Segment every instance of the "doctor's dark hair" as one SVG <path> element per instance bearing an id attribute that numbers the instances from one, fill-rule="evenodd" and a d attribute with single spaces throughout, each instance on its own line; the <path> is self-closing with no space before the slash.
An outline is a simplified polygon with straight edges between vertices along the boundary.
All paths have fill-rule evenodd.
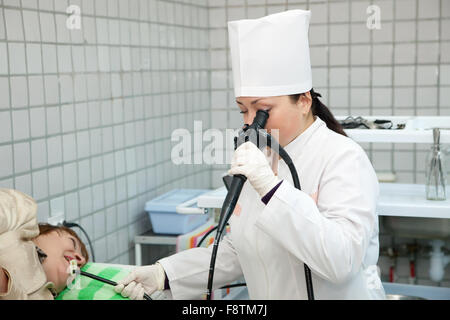
<path id="1" fill-rule="evenodd" d="M 316 93 L 311 87 L 310 93 L 312 98 L 312 103 L 311 108 L 313 115 L 317 116 L 324 121 L 329 129 L 345 136 L 348 136 L 344 131 L 342 126 L 336 119 L 329 109 L 318 98 L 321 97 L 321 93 Z M 288 95 L 293 103 L 297 103 L 301 96 L 306 93 L 299 93 L 301 94 L 296 94 Z"/>

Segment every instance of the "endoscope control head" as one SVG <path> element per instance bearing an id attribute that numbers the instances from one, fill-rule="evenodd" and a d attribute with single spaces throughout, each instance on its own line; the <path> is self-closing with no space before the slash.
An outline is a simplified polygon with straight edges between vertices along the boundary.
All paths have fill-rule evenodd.
<path id="1" fill-rule="evenodd" d="M 234 138 L 234 145 L 235 149 L 244 143 L 248 141 L 252 141 L 256 146 L 260 147 L 258 131 L 264 129 L 266 125 L 269 115 L 267 111 L 263 110 L 258 110 L 254 119 L 251 125 L 245 124 L 241 130 L 239 130 L 238 136 Z"/>

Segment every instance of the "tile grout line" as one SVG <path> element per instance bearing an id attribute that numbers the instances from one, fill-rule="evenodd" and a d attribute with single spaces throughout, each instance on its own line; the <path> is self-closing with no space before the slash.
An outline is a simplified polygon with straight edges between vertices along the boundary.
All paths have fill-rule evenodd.
<path id="1" fill-rule="evenodd" d="M 396 10 L 397 10 L 395 1 L 393 1 L 393 9 L 392 18 L 395 22 L 392 25 L 392 33 L 391 62 L 392 66 L 391 67 L 391 85 L 392 89 L 391 94 L 391 115 L 395 115 L 395 100 L 394 95 L 395 89 L 394 91 L 395 73 L 395 55 L 396 45 L 395 41 L 396 35 L 395 27 L 396 17 Z M 396 164 L 395 159 L 395 155 L 397 151 L 395 147 L 395 143 L 391 143 L 391 148 L 390 152 L 391 156 L 391 172 L 395 173 L 396 166 L 394 165 Z"/>
<path id="2" fill-rule="evenodd" d="M 48 167 L 49 161 L 49 156 L 50 152 L 48 145 L 48 139 L 45 139 L 45 143 L 47 156 L 46 163 L 46 169 L 44 169 L 46 173 L 47 181 L 46 180 L 48 196 L 52 195 L 51 194 L 51 190 L 50 171 Z M 58 77 L 58 86 L 57 90 L 58 94 L 58 102 L 56 108 L 60 108 L 61 104 L 61 79 L 62 78 Z M 56 20 L 56 15 L 52 12 L 52 23 L 54 23 L 55 31 L 55 37 L 56 43 L 58 40 L 58 34 Z M 45 111 L 46 125 L 45 124 L 46 135 L 48 135 L 48 127 L 49 111 L 48 107 L 45 107 Z M 56 73 L 59 74 L 59 61 L 58 48 L 54 48 L 56 49 Z M 48 201 L 49 212 L 48 213 L 51 218 L 53 212 L 51 204 L 51 200 Z M 62 146 L 62 141 L 60 141 L 60 145 Z M 54 4 L 52 1 L 52 5 L 54 8 Z"/>
<path id="3" fill-rule="evenodd" d="M 212 115 L 213 111 L 212 106 L 212 75 L 211 67 L 208 72 L 208 76 L 207 81 L 209 89 L 209 94 L 208 92 L 209 100 L 209 120 L 208 127 L 209 129 L 212 125 Z M 208 64 L 210 68 L 212 64 L 211 54 L 212 50 L 211 45 L 211 32 L 210 25 L 211 21 L 210 20 L 210 16 L 209 12 L 210 8 L 208 6 L 207 10 L 206 19 L 207 19 L 206 23 L 208 27 Z M 213 166 L 211 166 L 209 172 L 209 179 L 208 177 L 209 183 L 209 188 L 212 188 L 213 184 Z M 226 66 L 228 70 L 228 55 L 227 53 L 226 62 Z M 228 81 L 227 82 L 227 87 L 228 85 Z M 228 80 L 228 76 L 227 79 Z"/>
<path id="4" fill-rule="evenodd" d="M 347 87 L 348 85 L 347 92 L 348 114 L 349 115 L 353 114 L 352 113 L 352 95 L 351 97 L 352 89 L 351 91 L 352 85 L 351 86 L 352 76 L 351 72 L 352 64 L 351 65 L 352 58 L 352 51 L 350 46 L 349 44 L 348 60 L 347 77 L 348 75 Z M 351 43 L 352 31 L 351 27 L 352 15 L 352 8 L 351 3 L 352 2 L 348 1 L 349 10 L 348 33 L 348 39 L 349 43 Z"/>
<path id="5" fill-rule="evenodd" d="M 27 104 L 29 107 L 30 103 L 30 95 L 29 76 L 25 76 L 26 82 L 26 86 L 28 94 L 27 97 Z M 31 137 L 31 113 L 29 108 L 27 108 L 28 122 L 28 137 Z M 24 21 L 23 10 L 20 10 L 20 14 L 22 22 L 22 33 L 24 40 L 26 40 L 25 25 Z M 28 74 L 28 62 L 26 58 L 26 46 L 24 43 L 25 61 L 25 73 Z M 14 188 L 17 188 L 16 179 L 17 181 L 17 173 L 15 169 L 14 170 Z M 14 162 L 16 158 L 15 154 L 17 143 L 13 142 L 13 146 Z M 28 143 L 28 148 L 30 156 L 31 156 L 31 143 Z M 31 183 L 31 192 L 33 192 L 33 187 Z M 22 8 L 22 0 L 20 1 L 20 5 Z M 31 166 L 31 159 L 30 161 L 30 168 Z M 21 176 L 19 173 L 19 177 Z"/>
<path id="6" fill-rule="evenodd" d="M 415 38 L 414 59 L 414 83 L 413 110 L 414 116 L 417 116 L 417 79 L 418 57 L 418 28 L 419 4 L 419 0 L 415 0 L 415 35 L 414 40 Z M 413 162 L 414 174 L 413 179 L 413 183 L 417 183 L 417 144 L 413 144 L 413 155 L 414 153 Z"/>
<path id="7" fill-rule="evenodd" d="M 114 216 L 109 218 L 106 209 L 105 212 L 105 233 L 103 236 L 106 242 L 107 242 L 109 232 L 108 231 L 108 220 L 113 219 L 115 228 L 112 229 L 117 228 L 117 223 L 118 209 L 116 204 L 113 210 Z M 114 187 L 116 198 L 117 200 L 118 191 L 117 178 L 117 167 L 116 154 L 115 152 L 112 160 L 114 173 L 113 178 Z M 99 46 L 98 31 L 98 23 L 97 8 L 95 8 L 95 23 L 96 45 L 98 50 Z M 111 50 L 108 50 L 108 72 L 111 67 Z M 123 98 L 120 101 L 120 107 L 123 116 L 125 116 L 124 103 Z M 116 133 L 114 129 L 112 131 L 112 137 L 113 145 L 117 144 L 116 143 Z M 110 249 L 107 243 L 106 250 L 105 254 L 107 262 L 109 260 L 109 253 Z M 113 100 L 111 106 L 112 110 L 112 118 L 114 122 L 115 110 L 115 106 Z M 113 84 L 109 76 L 110 82 L 111 98 L 113 99 Z M 106 191 L 104 187 L 104 208 L 106 204 Z M 108 39 L 109 43 L 111 39 L 109 30 L 106 30 Z M 101 78 L 100 71 L 100 60 L 98 61 L 99 65 L 98 74 L 99 78 Z M 126 190 L 127 195 L 126 199 L 123 200 L 126 204 L 129 200 L 128 193 Z M 122 39 L 122 31 L 118 35 L 120 43 Z M 107 2 L 106 6 L 106 10 L 109 11 L 109 5 Z M 128 10 L 130 13 L 130 6 L 128 2 Z M 124 125 L 122 131 L 124 138 Z M 124 178 L 128 175 L 124 172 Z M 119 12 L 119 2 L 117 2 L 118 8 Z M 127 221 L 129 224 L 128 214 L 127 216 Z M 101 88 L 100 90 L 100 95 L 102 95 Z M 126 167 L 126 159 L 124 164 Z M 129 33 L 131 33 L 130 28 L 129 29 Z M 125 154 L 122 156 L 125 157 Z"/>
<path id="8" fill-rule="evenodd" d="M 369 71 L 370 75 L 369 82 L 369 115 L 373 116 L 373 61 L 373 56 L 374 52 L 373 45 L 373 35 L 374 29 L 369 29 L 370 40 L 369 43 L 370 54 L 369 63 Z M 374 154 L 375 152 L 373 147 L 373 143 L 369 143 L 369 148 L 368 148 L 370 159 L 373 164 L 374 161 Z M 374 4 L 374 0 L 370 0 L 370 5 L 373 6 Z M 367 17 L 366 20 L 366 28 L 368 27 L 367 24 Z M 381 20 L 381 16 L 380 19 L 380 24 L 382 23 Z"/>
<path id="9" fill-rule="evenodd" d="M 59 113 L 60 129 L 62 132 L 63 128 L 63 113 L 62 111 L 64 104 L 61 103 L 58 107 Z M 65 192 L 66 186 L 65 179 L 66 181 L 64 166 L 61 166 L 61 171 L 62 191 Z M 73 56 L 72 47 L 73 46 L 69 45 L 70 50 L 71 68 L 71 69 L 74 75 L 74 71 Z M 64 153 L 64 149 L 65 143 L 64 145 L 63 140 L 61 136 L 60 144 L 62 153 L 61 158 L 63 158 Z M 64 201 L 64 218 L 67 222 L 67 208 L 65 198 Z M 75 95 L 75 79 L 72 75 L 72 86 L 73 98 Z M 58 69 L 59 67 L 59 60 L 58 47 L 57 49 L 57 55 Z M 78 167 L 78 162 L 77 165 L 77 179 L 79 182 Z M 57 32 L 57 28 L 55 23 L 56 34 Z M 70 35 L 70 39 L 72 40 L 71 33 Z M 52 205 L 51 207 L 51 211 L 53 211 Z M 68 2 L 66 0 L 66 7 Z M 77 190 L 78 188 L 80 186 L 77 186 Z M 61 98 L 60 96 L 60 100 L 61 102 Z M 77 146 L 77 141 L 76 144 Z M 51 200 L 50 203 L 51 205 Z"/>
<path id="10" fill-rule="evenodd" d="M 438 29 L 438 49 L 437 70 L 437 80 L 436 84 L 437 90 L 437 102 L 436 100 L 437 108 L 437 116 L 441 115 L 441 103 L 440 99 L 441 85 L 440 81 L 442 61 L 442 56 L 441 52 L 442 48 L 442 34 L 441 36 L 442 30 L 442 0 L 439 0 L 439 8 Z"/>
<path id="11" fill-rule="evenodd" d="M 9 92 L 8 91 L 9 97 L 9 107 L 10 113 L 9 115 L 11 127 L 10 129 L 11 141 L 11 158 L 12 163 L 11 163 L 13 174 L 12 179 L 12 183 L 14 190 L 16 187 L 15 178 L 15 158 L 13 149 L 12 144 L 14 140 L 13 111 L 12 99 L 11 78 L 10 55 L 8 43 L 9 45 L 8 39 L 9 40 L 7 27 L 6 24 L 5 10 L 2 2 L 2 13 L 6 44 L 5 48 L 8 62 L 7 67 L 8 79 L 7 83 Z"/>
<path id="12" fill-rule="evenodd" d="M 42 83 L 43 93 L 43 100 L 46 104 L 47 98 L 47 94 L 44 75 L 44 59 L 42 41 L 42 33 L 41 18 L 40 14 L 37 14 L 38 21 L 39 27 L 39 36 L 40 60 L 41 65 L 40 68 L 41 72 L 40 74 Z M 30 125 L 30 130 L 31 132 L 29 140 L 30 142 L 30 172 L 31 180 L 32 194 L 34 198 L 35 193 L 34 186 L 35 184 L 33 170 L 34 165 L 33 164 L 33 147 L 32 149 L 33 139 L 32 141 L 33 134 Z M 45 117 L 44 121 L 46 127 L 47 124 L 47 118 L 46 113 L 45 104 L 42 107 Z M 47 150 L 46 149 L 45 160 L 45 168 L 48 164 Z M 38 11 L 40 7 L 38 2 L 37 3 Z M 31 109 L 30 107 L 30 122 L 31 120 Z M 47 135 L 47 130 L 45 130 L 45 134 Z M 47 149 L 47 144 L 46 147 Z"/>

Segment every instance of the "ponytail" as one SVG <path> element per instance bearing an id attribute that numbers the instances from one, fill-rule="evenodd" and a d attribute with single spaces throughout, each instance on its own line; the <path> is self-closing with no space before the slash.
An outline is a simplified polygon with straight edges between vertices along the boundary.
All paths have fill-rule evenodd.
<path id="1" fill-rule="evenodd" d="M 327 127 L 331 130 L 342 135 L 347 136 L 341 124 L 336 120 L 334 116 L 328 108 L 328 107 L 323 104 L 318 98 L 321 97 L 321 93 L 316 93 L 311 87 L 310 93 L 312 98 L 312 102 L 311 109 L 314 116 L 317 116 L 326 123 Z M 295 94 L 289 96 L 293 102 L 297 102 L 300 98 L 303 93 L 301 94 Z"/>

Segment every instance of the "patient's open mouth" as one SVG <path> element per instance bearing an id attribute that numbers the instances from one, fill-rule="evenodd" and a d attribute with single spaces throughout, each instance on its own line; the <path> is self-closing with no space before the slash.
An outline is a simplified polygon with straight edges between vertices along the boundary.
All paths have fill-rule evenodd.
<path id="1" fill-rule="evenodd" d="M 69 256 L 66 256 L 65 254 L 64 258 L 70 263 L 71 260 L 74 260 L 74 258 Z"/>

